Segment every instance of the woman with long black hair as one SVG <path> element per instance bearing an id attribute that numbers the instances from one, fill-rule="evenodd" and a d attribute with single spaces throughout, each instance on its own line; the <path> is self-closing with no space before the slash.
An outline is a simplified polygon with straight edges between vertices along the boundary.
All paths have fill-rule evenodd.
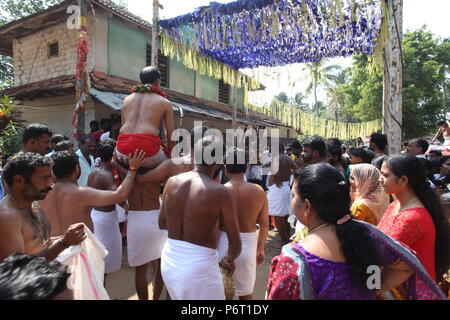
<path id="1" fill-rule="evenodd" d="M 387 193 L 393 195 L 397 199 L 387 209 L 378 226 L 385 233 L 413 250 L 433 280 L 439 283 L 450 267 L 450 230 L 447 212 L 439 197 L 426 180 L 425 170 L 420 160 L 413 156 L 405 154 L 390 157 L 382 165 L 380 182 Z"/>
<path id="2" fill-rule="evenodd" d="M 429 276 L 418 260 L 411 252 L 370 224 L 352 219 L 350 213 L 350 187 L 344 175 L 337 169 L 327 164 L 314 164 L 306 167 L 295 176 L 291 206 L 298 220 L 308 228 L 309 233 L 303 240 L 285 245 L 281 254 L 273 259 L 270 272 L 267 295 L 268 299 L 377 299 L 381 294 L 407 281 L 408 299 L 445 299 L 445 296 Z M 416 290 L 414 273 L 426 284 L 421 291 Z"/>

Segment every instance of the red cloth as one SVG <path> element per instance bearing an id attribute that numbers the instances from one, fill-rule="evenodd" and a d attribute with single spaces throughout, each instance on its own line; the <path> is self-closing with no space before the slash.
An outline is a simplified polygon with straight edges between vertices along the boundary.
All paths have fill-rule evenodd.
<path id="1" fill-rule="evenodd" d="M 408 209 L 397 214 L 394 214 L 394 208 L 398 203 L 398 199 L 388 207 L 379 224 L 378 228 L 391 237 L 405 245 L 410 249 L 415 251 L 417 257 L 428 272 L 432 279 L 436 281 L 435 264 L 435 246 L 436 232 L 434 224 L 430 214 L 426 208 L 416 208 Z"/>
<path id="2" fill-rule="evenodd" d="M 99 143 L 101 135 L 105 132 L 102 130 L 97 130 L 97 131 L 89 133 L 89 136 L 94 139 L 95 139 L 96 144 L 97 143 Z"/>
<path id="3" fill-rule="evenodd" d="M 160 137 L 146 134 L 120 134 L 117 141 L 116 147 L 118 152 L 125 156 L 132 154 L 139 149 L 143 150 L 146 154 L 145 155 L 146 158 L 151 157 L 158 153 L 161 148 L 160 143 Z"/>

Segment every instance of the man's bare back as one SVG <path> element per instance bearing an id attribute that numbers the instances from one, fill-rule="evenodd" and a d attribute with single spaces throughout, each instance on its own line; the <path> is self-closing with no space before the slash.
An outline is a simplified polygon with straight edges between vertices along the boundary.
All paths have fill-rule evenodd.
<path id="1" fill-rule="evenodd" d="M 278 172 L 274 175 L 270 176 L 269 185 L 270 186 L 276 184 L 281 186 L 282 182 L 289 181 L 292 171 L 294 171 L 297 167 L 293 161 L 292 160 L 292 159 L 285 155 L 280 155 L 279 158 L 279 168 Z"/>
<path id="2" fill-rule="evenodd" d="M 226 211 L 232 210 L 233 202 L 230 192 L 223 186 L 215 182 L 205 174 L 198 172 L 193 171 L 180 174 L 169 179 L 166 185 L 163 198 L 163 205 L 161 209 L 160 224 L 160 228 L 167 226 L 169 238 L 189 242 L 201 246 L 208 247 L 213 249 L 217 249 L 217 238 L 219 230 L 219 225 Z M 165 217 L 166 221 L 161 226 L 161 218 Z"/>
<path id="3" fill-rule="evenodd" d="M 113 172 L 109 171 L 102 168 L 98 168 L 92 172 L 89 176 L 88 181 L 88 187 L 101 190 L 109 190 L 114 191 L 117 189 L 117 185 L 115 184 Z M 103 212 L 110 212 L 115 210 L 115 205 L 110 205 L 108 206 L 100 206 L 98 207 L 94 206 L 93 209 Z"/>
<path id="4" fill-rule="evenodd" d="M 259 185 L 243 181 L 238 181 L 232 180 L 225 185 L 230 191 L 236 205 L 236 209 L 239 222 L 240 232 L 246 233 L 256 231 L 256 225 L 265 212 L 267 215 L 267 197 L 265 191 Z"/>
<path id="5" fill-rule="evenodd" d="M 84 188 L 69 182 L 57 182 L 54 186 L 53 190 L 49 193 L 45 200 L 40 201 L 41 208 L 51 222 L 52 227 L 51 236 L 61 236 L 69 226 L 76 223 L 84 223 L 93 233 L 93 224 L 90 215 L 91 209 L 92 208 L 79 201 L 79 195 L 80 189 L 84 189 Z"/>
<path id="6" fill-rule="evenodd" d="M 124 99 L 122 114 L 123 125 L 120 131 L 120 134 L 133 134 L 131 133 L 147 134 L 156 136 L 160 136 L 160 128 L 163 120 L 165 122 L 167 133 L 171 134 L 170 130 L 167 126 L 172 126 L 172 132 L 173 130 L 173 111 L 170 102 L 166 99 L 159 95 L 154 93 L 134 93 Z"/>

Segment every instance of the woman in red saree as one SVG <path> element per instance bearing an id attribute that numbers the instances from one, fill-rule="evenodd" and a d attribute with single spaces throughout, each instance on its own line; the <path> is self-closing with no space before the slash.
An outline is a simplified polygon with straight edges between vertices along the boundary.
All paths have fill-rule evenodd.
<path id="1" fill-rule="evenodd" d="M 394 195 L 396 199 L 387 209 L 378 226 L 385 233 L 409 248 L 414 252 L 432 279 L 436 282 L 440 282 L 450 266 L 450 230 L 448 221 L 444 212 L 445 208 L 437 195 L 426 181 L 425 169 L 418 159 L 410 155 L 398 155 L 388 158 L 383 164 L 381 170 L 382 175 L 380 180 L 386 193 Z"/>

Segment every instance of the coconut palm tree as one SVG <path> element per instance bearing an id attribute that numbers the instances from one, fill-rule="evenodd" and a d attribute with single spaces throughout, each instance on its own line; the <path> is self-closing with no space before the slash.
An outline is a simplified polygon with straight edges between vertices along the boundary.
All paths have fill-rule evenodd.
<path id="1" fill-rule="evenodd" d="M 328 111 L 332 118 L 333 117 L 335 121 L 338 121 L 338 117 L 339 113 L 343 106 L 344 102 L 344 95 L 340 89 L 342 84 L 346 83 L 348 76 L 346 69 L 338 73 L 328 82 L 327 87 L 328 107 Z"/>
<path id="2" fill-rule="evenodd" d="M 328 59 L 323 59 L 316 62 L 306 63 L 303 70 L 311 80 L 307 87 L 306 92 L 309 96 L 312 92 L 314 95 L 314 109 L 318 114 L 319 110 L 318 107 L 317 90 L 318 86 L 327 85 L 329 81 L 333 79 L 336 75 L 332 72 L 341 69 L 340 65 L 327 65 Z"/>

